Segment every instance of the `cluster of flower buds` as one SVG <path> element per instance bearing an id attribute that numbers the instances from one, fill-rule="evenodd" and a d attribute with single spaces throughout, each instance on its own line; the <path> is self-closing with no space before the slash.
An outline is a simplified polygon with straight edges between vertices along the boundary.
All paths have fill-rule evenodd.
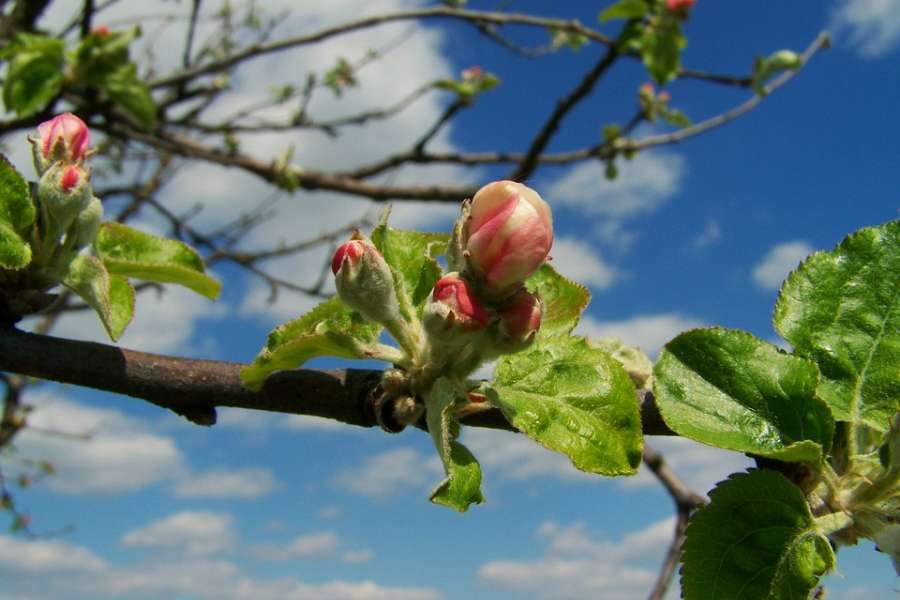
<path id="1" fill-rule="evenodd" d="M 485 360 L 501 354 L 518 351 L 532 342 L 540 327 L 543 307 L 539 297 L 525 289 L 525 281 L 545 262 L 553 240 L 551 213 L 549 207 L 534 190 L 514 181 L 497 181 L 482 187 L 470 201 L 464 203 L 461 216 L 456 225 L 448 260 L 453 271 L 440 278 L 434 286 L 419 321 L 415 315 L 405 317 L 398 303 L 393 273 L 375 246 L 357 233 L 337 250 L 332 261 L 338 294 L 345 303 L 368 318 L 384 325 L 412 357 L 426 371 L 451 371 L 464 376 Z M 422 343 L 416 344 L 417 330 L 425 334 Z"/>
<path id="2" fill-rule="evenodd" d="M 35 258 L 36 265 L 46 268 L 63 269 L 78 250 L 92 242 L 99 227 L 103 212 L 100 200 L 94 197 L 90 181 L 90 169 L 86 167 L 85 161 L 91 154 L 89 147 L 90 133 L 86 124 L 74 114 L 64 113 L 40 124 L 35 135 L 28 138 L 32 145 L 34 165 L 39 177 L 37 188 L 37 199 L 42 216 L 41 246 Z"/>

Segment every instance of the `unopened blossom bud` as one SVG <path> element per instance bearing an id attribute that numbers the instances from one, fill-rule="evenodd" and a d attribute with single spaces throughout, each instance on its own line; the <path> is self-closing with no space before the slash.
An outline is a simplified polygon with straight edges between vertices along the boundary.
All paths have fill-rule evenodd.
<path id="1" fill-rule="evenodd" d="M 540 327 L 543 307 L 540 298 L 536 295 L 521 289 L 506 306 L 498 310 L 501 332 L 512 341 L 525 341 L 529 342 L 533 339 Z"/>
<path id="2" fill-rule="evenodd" d="M 371 241 L 363 238 L 357 233 L 355 237 L 338 248 L 332 260 L 332 269 L 335 275 L 335 281 L 338 294 L 345 304 L 372 320 L 381 323 L 390 329 L 400 320 L 398 303 L 395 291 L 393 274 L 381 254 Z"/>
<path id="3" fill-rule="evenodd" d="M 480 77 L 483 73 L 483 72 L 480 66 L 475 65 L 461 71 L 461 77 L 463 81 L 469 81 L 476 78 Z"/>
<path id="4" fill-rule="evenodd" d="M 470 266 L 478 283 L 483 285 L 485 296 L 492 299 L 508 297 L 522 286 L 523 282 L 543 264 L 549 252 L 553 238 L 551 209 L 534 190 L 522 184 L 511 181 L 497 181 L 482 187 L 472 199 L 470 215 L 464 244 Z"/>
<path id="5" fill-rule="evenodd" d="M 666 0 L 666 6 L 669 11 L 677 14 L 680 18 L 685 19 L 688 17 L 688 13 L 690 9 L 695 4 L 695 0 Z"/>
<path id="6" fill-rule="evenodd" d="M 86 172 L 80 167 L 76 165 L 70 165 L 65 167 L 60 178 L 60 187 L 64 192 L 68 192 L 83 180 L 87 178 Z"/>
<path id="7" fill-rule="evenodd" d="M 42 237 L 45 243 L 55 244 L 68 229 L 77 217 L 90 203 L 93 198 L 93 193 L 89 179 L 89 171 L 78 165 L 70 165 L 59 162 L 52 165 L 38 180 L 37 193 L 39 204 L 45 212 L 46 217 L 43 222 Z"/>
<path id="8" fill-rule="evenodd" d="M 83 161 L 88 149 L 90 136 L 88 127 L 80 118 L 71 113 L 64 113 L 40 124 L 37 129 L 37 137 L 30 138 L 34 148 L 34 160 L 36 170 L 41 174 L 48 169 L 51 164 L 61 161 L 67 164 L 79 163 Z"/>
<path id="9" fill-rule="evenodd" d="M 105 25 L 101 25 L 96 27 L 92 29 L 91 33 L 97 36 L 102 37 L 108 36 L 111 33 L 109 27 Z"/>
<path id="10" fill-rule="evenodd" d="M 430 302 L 425 309 L 424 319 L 426 329 L 433 335 L 459 328 L 468 331 L 475 331 L 485 328 L 488 324 L 489 316 L 486 310 L 476 298 L 468 282 L 457 273 L 450 273 L 438 280 L 433 289 Z"/>

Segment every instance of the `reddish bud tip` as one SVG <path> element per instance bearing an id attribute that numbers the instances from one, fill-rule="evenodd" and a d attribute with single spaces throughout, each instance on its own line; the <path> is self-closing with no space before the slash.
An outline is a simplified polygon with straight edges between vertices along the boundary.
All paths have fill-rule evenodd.
<path id="1" fill-rule="evenodd" d="M 104 25 L 93 28 L 92 33 L 97 36 L 104 37 L 110 34 L 110 30 L 108 26 Z"/>
<path id="2" fill-rule="evenodd" d="M 438 280 L 433 289 L 432 301 L 444 304 L 450 308 L 456 319 L 469 329 L 479 329 L 485 327 L 488 323 L 489 317 L 487 312 L 474 296 L 467 281 L 455 273 L 451 273 Z"/>
<path id="3" fill-rule="evenodd" d="M 674 13 L 677 13 L 680 18 L 687 18 L 689 10 L 694 6 L 696 0 L 666 0 L 666 6 L 668 10 Z"/>
<path id="4" fill-rule="evenodd" d="M 81 168 L 75 165 L 70 165 L 64 170 L 60 180 L 60 186 L 64 192 L 68 192 L 77 185 L 84 175 L 84 173 Z"/>
<path id="5" fill-rule="evenodd" d="M 366 251 L 366 243 L 362 240 L 350 240 L 339 247 L 333 257 L 331 265 L 332 272 L 336 275 L 344 262 L 345 258 L 354 264 L 361 258 Z"/>
<path id="6" fill-rule="evenodd" d="M 525 340 L 537 332 L 540 327 L 542 315 L 542 304 L 539 297 L 522 289 L 515 295 L 509 305 L 498 311 L 503 329 L 511 338 Z"/>

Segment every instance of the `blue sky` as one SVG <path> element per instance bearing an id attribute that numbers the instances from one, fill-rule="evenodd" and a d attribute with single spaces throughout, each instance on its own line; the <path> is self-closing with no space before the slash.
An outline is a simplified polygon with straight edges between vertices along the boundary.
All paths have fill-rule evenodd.
<path id="1" fill-rule="evenodd" d="M 610 481 L 580 474 L 563 459 L 509 433 L 467 430 L 463 438 L 484 465 L 487 504 L 462 515 L 427 503 L 428 491 L 441 477 L 428 436 L 416 430 L 393 436 L 309 418 L 223 410 L 215 428 L 199 428 L 138 400 L 48 384 L 29 391 L 34 426 L 94 435 L 89 443 L 25 431 L 14 456 L 2 458 L 4 471 L 16 472 L 19 458 L 51 458 L 60 474 L 16 495 L 40 532 L 72 527 L 65 535 L 32 541 L 0 534 L 0 600 L 101 598 L 399 600 L 471 598 L 493 600 L 643 597 L 649 589 L 671 533 L 671 502 L 650 475 Z M 591 336 L 618 336 L 653 353 L 679 331 L 707 323 L 742 328 L 775 342 L 770 313 L 782 278 L 809 252 L 832 247 L 854 229 L 898 218 L 900 179 L 896 108 L 900 103 L 900 4 L 895 0 L 753 3 L 698 1 L 687 27 L 686 66 L 745 74 L 753 57 L 783 48 L 803 49 L 823 28 L 834 32 L 834 47 L 816 56 L 799 76 L 742 119 L 680 145 L 652 150 L 621 166 L 620 180 L 607 183 L 598 164 L 542 169 L 529 181 L 553 207 L 558 238 L 552 254 L 559 269 L 589 285 L 594 296 L 580 329 Z M 321 114 L 343 114 L 398 98 L 418 82 L 478 64 L 503 78 L 501 90 L 487 94 L 436 140 L 439 147 L 467 150 L 522 149 L 557 99 L 542 91 L 568 89 L 597 58 L 598 47 L 530 62 L 498 49 L 460 25 L 431 22 L 361 76 L 361 86 L 336 103 L 326 97 L 311 107 Z M 120 343 L 126 348 L 246 362 L 257 353 L 271 327 L 310 308 L 311 300 L 286 293 L 268 305 L 266 287 L 236 269 L 221 268 L 226 291 L 216 306 L 178 290 L 140 296 L 137 318 Z M 406 117 L 341 138 L 246 139 L 246 148 L 274 157 L 290 141 L 301 164 L 334 166 L 359 163 L 415 137 L 440 111 L 446 97 L 420 101 Z M 214 166 L 185 166 L 165 188 L 162 200 L 172 208 L 205 205 L 197 223 L 212 228 L 244 205 L 266 195 L 266 188 L 250 177 Z M 235 76 L 236 104 L 267 94 L 268 83 L 293 79 L 410 31 L 407 23 L 352 36 L 300 53 L 277 56 Z M 622 64 L 564 124 L 552 151 L 596 143 L 603 124 L 629 119 L 644 75 L 637 64 Z M 340 226 L 372 206 L 335 195 L 298 195 L 280 200 L 280 218 L 260 229 L 249 245 L 296 240 Z M 866 545 L 839 552 L 839 574 L 829 577 L 830 599 L 893 598 L 897 583 L 889 560 Z M 650 443 L 666 452 L 676 472 L 702 492 L 747 460 L 682 440 L 654 439 Z M 697 121 L 745 100 L 746 92 L 686 80 L 671 86 L 672 103 Z M 359 4 L 346 0 L 298 8 L 289 26 L 307 30 L 359 15 Z M 405 204 L 395 207 L 396 224 L 446 228 L 456 208 Z M 401 172 L 399 180 L 486 182 L 504 172 L 439 167 Z M 312 282 L 325 255 L 316 252 L 270 265 L 276 272 Z M 102 340 L 93 316 L 84 314 L 62 322 L 56 334 Z M 150 20 L 144 28 L 162 71 L 177 58 L 165 54 L 172 32 L 155 28 Z M 567 15 L 592 24 L 603 3 L 570 2 Z M 406 0 L 366 2 L 371 13 L 416 5 Z M 48 15 L 48 23 L 61 23 L 77 3 L 61 1 Z M 30 174 L 23 142 L 6 139 L 16 161 Z M 548 2 L 515 2 L 515 10 L 548 14 Z M 146 213 L 140 225 L 160 231 L 159 218 Z M 108 23 L 122 23 L 128 10 L 120 6 Z M 185 2 L 161 5 L 168 11 L 188 9 Z M 470 7 L 491 8 L 493 3 L 472 1 Z"/>

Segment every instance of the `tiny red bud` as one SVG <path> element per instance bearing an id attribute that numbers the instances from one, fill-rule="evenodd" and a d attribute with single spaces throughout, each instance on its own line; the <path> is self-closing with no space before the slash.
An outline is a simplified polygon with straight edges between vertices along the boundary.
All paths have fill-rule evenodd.
<path id="1" fill-rule="evenodd" d="M 481 76 L 483 72 L 480 66 L 476 65 L 465 69 L 461 72 L 461 76 L 462 80 L 467 81 L 474 79 Z"/>
<path id="2" fill-rule="evenodd" d="M 687 18 L 689 10 L 694 6 L 696 0 L 666 0 L 666 6 L 668 10 L 674 13 L 677 13 L 680 18 Z"/>
<path id="3" fill-rule="evenodd" d="M 108 26 L 104 25 L 100 25 L 102 26 L 95 27 L 92 31 L 93 34 L 102 37 L 104 37 L 110 34 L 110 30 Z"/>
<path id="4" fill-rule="evenodd" d="M 432 296 L 433 302 L 440 303 L 448 307 L 453 318 L 462 324 L 464 328 L 472 330 L 483 328 L 488 324 L 489 316 L 485 309 L 474 296 L 467 281 L 455 273 L 450 273 L 437 281 L 433 289 Z"/>
<path id="5" fill-rule="evenodd" d="M 349 260 L 351 264 L 356 264 L 366 251 L 366 245 L 364 241 L 360 240 L 350 240 L 339 247 L 335 253 L 332 260 L 331 267 L 333 274 L 337 274 L 341 267 L 345 259 Z"/>
<path id="6" fill-rule="evenodd" d="M 503 330 L 511 339 L 520 340 L 526 340 L 535 334 L 540 328 L 542 313 L 542 304 L 539 297 L 523 289 L 517 293 L 509 304 L 498 312 Z"/>
<path id="7" fill-rule="evenodd" d="M 59 143 L 63 144 L 62 159 L 68 162 L 78 162 L 83 159 L 88 149 L 90 135 L 88 127 L 80 118 L 71 113 L 64 113 L 42 123 L 38 127 L 38 135 L 41 153 L 45 159 L 49 159 Z"/>
<path id="8" fill-rule="evenodd" d="M 75 165 L 70 165 L 64 170 L 60 180 L 60 186 L 64 192 L 68 192 L 80 182 L 84 175 L 83 169 Z"/>

